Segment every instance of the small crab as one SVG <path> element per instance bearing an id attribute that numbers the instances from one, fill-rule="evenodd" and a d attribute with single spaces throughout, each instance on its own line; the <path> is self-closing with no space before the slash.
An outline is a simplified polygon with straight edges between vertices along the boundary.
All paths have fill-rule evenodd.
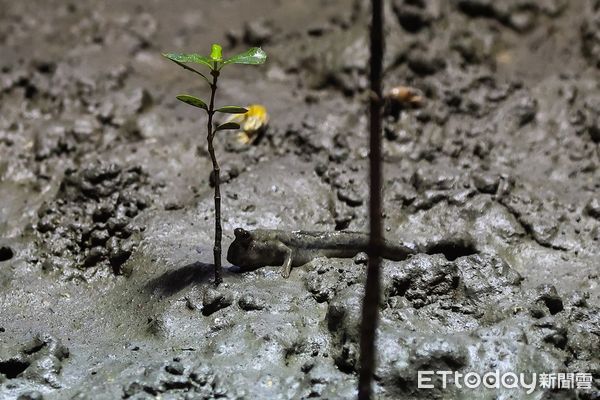
<path id="1" fill-rule="evenodd" d="M 421 108 L 424 104 L 424 96 L 420 90 L 409 86 L 396 86 L 385 92 L 384 97 L 384 115 L 391 116 L 396 119 L 398 118 L 401 111 L 407 109 Z"/>
<path id="2" fill-rule="evenodd" d="M 424 98 L 422 92 L 418 89 L 412 87 L 406 86 L 397 86 L 390 89 L 385 95 L 385 99 L 389 101 L 398 105 L 408 105 L 419 108 L 423 105 Z"/>
<path id="3" fill-rule="evenodd" d="M 250 144 L 256 141 L 259 136 L 266 129 L 269 119 L 269 117 L 266 109 L 263 105 L 253 104 L 247 107 L 248 111 L 243 114 L 235 114 L 230 117 L 227 122 L 239 123 L 241 129 L 236 136 L 239 143 L 246 144 Z"/>

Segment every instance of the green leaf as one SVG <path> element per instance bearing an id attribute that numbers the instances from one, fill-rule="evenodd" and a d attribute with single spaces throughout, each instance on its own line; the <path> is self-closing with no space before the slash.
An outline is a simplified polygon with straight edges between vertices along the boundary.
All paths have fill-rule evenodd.
<path id="1" fill-rule="evenodd" d="M 184 63 L 190 62 L 207 66 L 212 69 L 214 69 L 214 62 L 211 58 L 197 54 L 173 53 L 164 53 L 163 56 L 179 64 Z"/>
<path id="2" fill-rule="evenodd" d="M 224 106 L 215 110 L 215 111 L 224 113 L 235 114 L 244 114 L 249 111 L 248 110 L 248 109 L 242 107 L 236 106 Z"/>
<path id="3" fill-rule="evenodd" d="M 257 65 L 262 64 L 266 61 L 267 57 L 266 53 L 260 48 L 253 47 L 255 48 L 251 48 L 245 52 L 231 57 L 224 61 L 224 64 L 244 64 Z"/>
<path id="4" fill-rule="evenodd" d="M 205 102 L 198 98 L 190 95 L 178 95 L 176 98 L 181 101 L 190 105 L 207 110 L 208 110 L 208 108 Z"/>
<path id="5" fill-rule="evenodd" d="M 222 48 L 220 45 L 216 44 L 212 44 L 211 52 L 211 56 L 210 56 L 213 61 L 217 61 L 218 62 L 222 61 Z"/>
<path id="6" fill-rule="evenodd" d="M 190 67 L 180 62 L 173 60 L 171 60 L 180 66 L 185 69 L 193 72 L 199 75 L 204 79 L 210 84 L 212 84 L 211 83 L 207 77 L 202 73 L 193 68 Z"/>
<path id="7" fill-rule="evenodd" d="M 236 123 L 232 122 L 226 122 L 216 127 L 215 132 L 222 130 L 229 130 L 236 129 L 240 129 L 240 125 Z"/>

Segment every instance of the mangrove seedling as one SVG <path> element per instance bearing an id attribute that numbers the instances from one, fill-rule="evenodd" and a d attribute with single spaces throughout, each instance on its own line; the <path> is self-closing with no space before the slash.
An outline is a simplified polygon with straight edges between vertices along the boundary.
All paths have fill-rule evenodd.
<path id="1" fill-rule="evenodd" d="M 226 59 L 222 58 L 222 46 L 213 43 L 210 56 L 204 56 L 197 54 L 167 53 L 162 55 L 183 68 L 198 75 L 207 82 L 211 90 L 210 100 L 208 104 L 204 101 L 194 96 L 186 94 L 178 95 L 177 99 L 192 106 L 199 108 L 205 111 L 208 117 L 207 128 L 207 147 L 212 161 L 214 181 L 215 225 L 215 235 L 213 252 L 214 256 L 214 281 L 216 286 L 222 282 L 221 265 L 221 246 L 222 234 L 221 219 L 220 170 L 213 144 L 215 133 L 219 131 L 233 129 L 240 129 L 240 125 L 234 122 L 226 122 L 213 127 L 213 117 L 216 112 L 231 114 L 243 114 L 249 111 L 245 108 L 231 105 L 215 108 L 215 96 L 217 89 L 217 84 L 222 68 L 231 64 L 241 64 L 256 65 L 263 64 L 267 57 L 265 52 L 259 48 L 251 48 L 247 51 Z M 188 65 L 192 63 L 207 67 L 212 78 L 208 78 L 206 74 Z"/>

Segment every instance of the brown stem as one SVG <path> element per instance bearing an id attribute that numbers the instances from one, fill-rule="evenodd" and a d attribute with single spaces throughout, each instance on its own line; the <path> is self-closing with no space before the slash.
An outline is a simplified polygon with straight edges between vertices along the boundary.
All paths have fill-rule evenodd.
<path id="1" fill-rule="evenodd" d="M 208 151 L 212 160 L 215 192 L 214 194 L 215 212 L 215 235 L 213 252 L 214 258 L 214 283 L 217 287 L 222 281 L 221 250 L 222 233 L 221 220 L 221 206 L 220 183 L 220 169 L 215 154 L 213 143 L 214 133 L 212 121 L 214 113 L 214 101 L 219 73 L 216 69 L 210 73 L 213 77 L 213 81 L 211 85 L 211 96 L 208 111 L 208 119 L 207 128 L 208 134 L 207 138 L 208 144 Z"/>
<path id="2" fill-rule="evenodd" d="M 382 97 L 381 90 L 383 55 L 384 50 L 383 37 L 383 0 L 372 0 L 372 17 L 370 33 L 370 92 L 370 200 L 369 205 L 370 227 L 370 240 L 368 250 L 369 258 L 362 314 L 360 346 L 360 363 L 358 400 L 369 400 L 372 396 L 372 382 L 375 366 L 375 342 L 379 311 L 381 250 L 383 246 L 382 201 L 382 176 L 381 123 Z"/>

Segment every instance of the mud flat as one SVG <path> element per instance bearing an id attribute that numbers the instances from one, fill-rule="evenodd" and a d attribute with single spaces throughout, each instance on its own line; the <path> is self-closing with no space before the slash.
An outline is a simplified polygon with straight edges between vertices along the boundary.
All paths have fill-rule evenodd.
<path id="1" fill-rule="evenodd" d="M 1 399 L 210 399 L 248 399 L 355 398 L 357 381 L 358 331 L 366 259 L 316 259 L 283 279 L 277 266 L 243 273 L 227 264 L 222 287 L 211 286 L 213 200 L 202 118 L 173 98 L 182 91 L 205 95 L 204 86 L 160 57 L 162 51 L 204 51 L 213 40 L 228 44 L 228 53 L 260 44 L 271 57 L 262 68 L 231 68 L 223 82 L 220 103 L 265 104 L 271 115 L 270 128 L 256 144 L 247 147 L 224 135 L 217 149 L 222 161 L 225 246 L 232 242 L 234 227 L 320 230 L 367 229 L 366 56 L 366 3 L 349 0 L 292 2 L 252 1 L 151 3 L 128 0 L 109 5 L 90 2 L 3 1 L 0 22 L 0 392 Z M 398 85 L 415 87 L 423 97 L 420 105 L 388 107 L 385 122 L 385 230 L 387 239 L 425 246 L 451 236 L 453 245 L 440 245 L 438 254 L 419 254 L 401 262 L 385 261 L 376 391 L 380 399 L 454 398 L 459 399 L 531 398 L 524 390 L 448 388 L 417 391 L 417 370 L 454 370 L 464 372 L 591 373 L 596 381 L 589 390 L 536 390 L 539 398 L 598 399 L 600 370 L 600 3 L 591 0 L 423 1 L 396 0 L 387 5 L 386 91 Z"/>

